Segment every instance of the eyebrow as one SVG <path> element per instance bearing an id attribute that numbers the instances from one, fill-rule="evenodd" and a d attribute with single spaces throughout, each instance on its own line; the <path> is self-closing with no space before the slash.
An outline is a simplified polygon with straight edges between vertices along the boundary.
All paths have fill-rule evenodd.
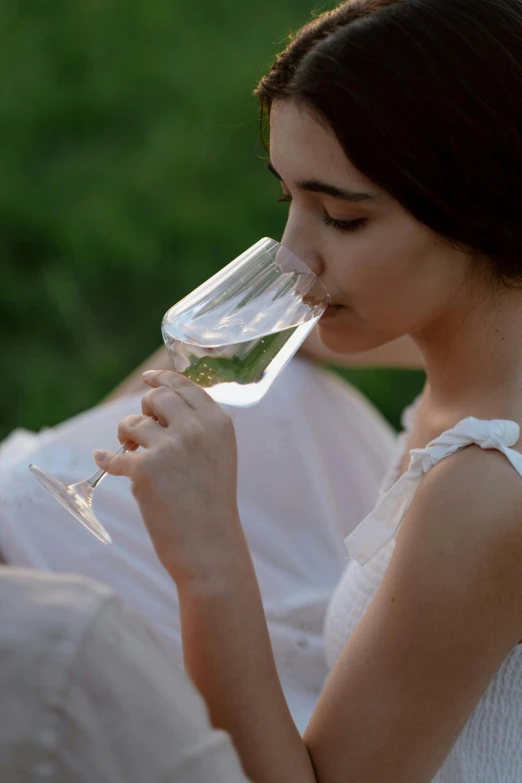
<path id="1" fill-rule="evenodd" d="M 354 191 L 343 189 L 331 184 L 312 179 L 296 182 L 297 187 L 301 190 L 324 194 L 343 201 L 354 203 L 376 199 L 378 195 L 365 192 Z M 282 182 L 283 180 L 270 161 L 267 161 L 267 169 L 277 178 Z"/>

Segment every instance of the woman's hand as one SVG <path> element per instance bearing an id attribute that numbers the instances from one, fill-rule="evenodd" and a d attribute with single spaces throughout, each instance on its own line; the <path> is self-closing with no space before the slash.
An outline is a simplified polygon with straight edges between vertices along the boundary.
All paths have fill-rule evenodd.
<path id="1" fill-rule="evenodd" d="M 132 442 L 142 447 L 142 451 L 128 451 L 120 455 L 104 452 L 95 452 L 96 463 L 112 475 L 124 475 L 130 478 L 133 491 L 159 559 L 175 581 L 219 578 L 245 545 L 237 507 L 237 453 L 235 435 L 231 419 L 203 389 L 179 374 L 162 370 L 144 374 L 144 380 L 151 388 L 142 399 L 142 416 L 129 416 L 119 424 L 118 436 L 121 442 Z"/>

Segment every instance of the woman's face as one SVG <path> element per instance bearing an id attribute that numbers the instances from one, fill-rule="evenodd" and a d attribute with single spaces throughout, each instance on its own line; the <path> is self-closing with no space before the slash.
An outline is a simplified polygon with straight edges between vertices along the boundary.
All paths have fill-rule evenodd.
<path id="1" fill-rule="evenodd" d="M 283 191 L 291 200 L 288 219 L 282 242 L 307 264 L 320 277 L 337 309 L 328 311 L 320 322 L 320 337 L 326 347 L 337 352 L 355 353 L 375 347 L 405 334 L 420 333 L 435 322 L 443 322 L 449 311 L 457 306 L 469 274 L 470 256 L 461 251 L 454 249 L 408 214 L 398 202 L 367 179 L 351 164 L 331 129 L 322 124 L 306 109 L 286 100 L 274 102 L 271 113 L 271 167 L 281 180 Z"/>

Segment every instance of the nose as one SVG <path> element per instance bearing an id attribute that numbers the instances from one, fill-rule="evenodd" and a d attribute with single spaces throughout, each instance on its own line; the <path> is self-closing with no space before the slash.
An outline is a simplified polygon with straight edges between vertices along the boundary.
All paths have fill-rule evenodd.
<path id="1" fill-rule="evenodd" d="M 319 277 L 323 270 L 323 265 L 320 253 L 315 246 L 305 226 L 298 224 L 290 215 L 281 241 L 282 245 L 292 251 L 301 261 L 305 263 L 314 274 Z"/>

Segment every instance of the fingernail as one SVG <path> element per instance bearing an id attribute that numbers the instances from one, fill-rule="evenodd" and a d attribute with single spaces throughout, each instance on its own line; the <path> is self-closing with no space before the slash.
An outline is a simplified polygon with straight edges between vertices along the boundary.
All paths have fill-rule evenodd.
<path id="1" fill-rule="evenodd" d="M 98 462 L 102 462 L 106 460 L 108 455 L 108 452 L 104 450 L 94 450 L 93 453 L 94 459 Z"/>
<path id="2" fill-rule="evenodd" d="M 153 370 L 151 371 L 146 371 L 142 373 L 142 377 L 145 379 L 147 379 L 157 374 L 157 371 Z"/>

